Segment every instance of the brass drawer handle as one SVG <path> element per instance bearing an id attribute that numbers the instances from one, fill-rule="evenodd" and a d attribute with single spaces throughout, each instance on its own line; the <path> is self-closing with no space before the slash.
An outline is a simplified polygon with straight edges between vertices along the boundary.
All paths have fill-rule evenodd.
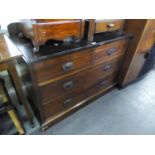
<path id="1" fill-rule="evenodd" d="M 111 56 L 112 55 L 116 52 L 116 48 L 112 48 L 107 51 L 107 55 Z"/>
<path id="2" fill-rule="evenodd" d="M 69 90 L 67 89 L 72 89 L 74 86 L 74 82 L 72 81 L 67 81 L 67 82 L 63 84 L 63 88 Z"/>
<path id="3" fill-rule="evenodd" d="M 62 65 L 62 69 L 65 71 L 69 71 L 73 69 L 74 69 L 74 65 L 73 62 L 67 62 Z"/>
<path id="4" fill-rule="evenodd" d="M 107 64 L 103 66 L 104 71 L 108 71 L 112 69 L 112 64 Z"/>
<path id="5" fill-rule="evenodd" d="M 63 106 L 66 106 L 70 104 L 71 104 L 73 99 L 71 98 L 67 99 L 66 99 L 63 104 L 65 105 Z"/>
<path id="6" fill-rule="evenodd" d="M 109 25 L 108 23 L 108 28 L 114 28 L 115 26 L 115 24 L 114 23 L 110 23 Z"/>

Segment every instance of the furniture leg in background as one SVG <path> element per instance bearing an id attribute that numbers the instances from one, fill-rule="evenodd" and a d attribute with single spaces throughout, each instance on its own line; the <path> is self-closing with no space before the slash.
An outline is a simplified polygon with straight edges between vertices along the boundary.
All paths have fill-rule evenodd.
<path id="1" fill-rule="evenodd" d="M 9 73 L 13 84 L 15 89 L 18 96 L 18 98 L 20 102 L 21 103 L 22 103 L 25 109 L 26 114 L 29 120 L 32 127 L 34 127 L 33 117 L 32 114 L 31 109 L 30 109 L 28 101 L 24 93 L 22 86 L 21 81 L 19 77 L 15 66 L 15 62 L 9 62 Z"/>
<path id="2" fill-rule="evenodd" d="M 0 35 L 0 71 L 8 71 L 9 74 L 12 81 L 14 87 L 18 96 L 19 103 L 22 103 L 24 107 L 26 114 L 27 117 L 32 127 L 34 126 L 33 120 L 33 116 L 31 110 L 29 106 L 29 103 L 27 99 L 23 89 L 22 86 L 21 80 L 17 72 L 16 65 L 16 63 L 17 59 L 22 57 L 22 55 L 20 51 L 16 48 L 9 38 L 5 35 Z"/>
<path id="3" fill-rule="evenodd" d="M 2 113 L 7 112 L 11 119 L 19 134 L 25 134 L 25 131 L 22 123 L 17 113 L 15 108 L 12 103 L 11 99 L 6 88 L 3 80 L 1 78 L 0 81 L 0 106 L 1 104 L 0 109 L 0 113 Z"/>

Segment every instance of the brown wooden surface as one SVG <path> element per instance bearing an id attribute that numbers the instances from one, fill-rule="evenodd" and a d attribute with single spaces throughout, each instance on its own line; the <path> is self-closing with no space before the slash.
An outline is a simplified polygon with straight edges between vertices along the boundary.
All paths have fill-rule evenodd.
<path id="1" fill-rule="evenodd" d="M 143 65 L 145 62 L 145 54 L 148 53 L 152 46 L 155 41 L 155 32 L 154 34 L 155 28 L 155 20 L 151 20 L 143 19 L 136 20 L 130 19 L 131 20 L 126 20 L 126 22 L 124 27 L 126 32 L 131 33 L 134 35 L 130 43 L 129 44 L 128 49 L 126 53 L 122 67 L 119 78 L 119 84 L 123 86 L 128 84 L 133 81 L 137 78 L 141 70 Z"/>
<path id="2" fill-rule="evenodd" d="M 36 75 L 36 76 L 38 83 L 39 83 L 50 80 L 50 79 L 55 78 L 59 76 L 64 76 L 62 75 L 68 74 L 77 70 L 83 69 L 85 67 L 89 66 L 91 64 L 92 60 L 92 50 L 90 49 L 91 50 L 87 50 L 70 54 L 65 55 L 63 56 L 57 57 L 53 59 L 48 60 L 38 63 L 35 64 L 34 67 Z M 62 67 L 65 63 L 69 62 L 72 62 L 73 64 L 73 68 L 67 71 L 64 71 Z"/>
<path id="3" fill-rule="evenodd" d="M 95 33 L 99 33 L 108 31 L 121 30 L 123 26 L 124 22 L 124 20 L 118 20 L 120 19 L 116 20 L 96 20 L 95 22 L 96 24 L 95 29 Z"/>
<path id="4" fill-rule="evenodd" d="M 94 51 L 93 55 L 93 59 L 94 63 L 98 64 L 99 63 L 105 62 L 106 61 L 111 60 L 124 54 L 126 48 L 128 43 L 128 39 L 124 39 L 126 40 L 122 40 L 114 42 L 107 44 L 101 46 L 96 48 Z"/>
<path id="5" fill-rule="evenodd" d="M 50 22 L 59 21 L 63 21 L 74 20 L 78 20 L 76 19 L 32 19 L 38 23 L 43 23 Z"/>
<path id="6" fill-rule="evenodd" d="M 59 97 L 71 94 L 78 94 L 82 91 L 94 84 L 97 81 L 110 74 L 119 70 L 121 60 L 121 56 L 120 58 L 112 61 L 101 64 L 86 70 L 78 73 L 72 76 L 70 76 L 64 79 L 56 81 L 56 82 L 40 87 L 40 93 L 42 97 L 42 100 L 43 104 L 46 104 L 52 100 L 54 100 Z M 106 70 L 105 71 L 105 67 L 110 64 L 110 68 Z M 67 88 L 67 83 L 71 83 L 71 86 Z"/>
<path id="7" fill-rule="evenodd" d="M 58 122 L 65 118 L 74 112 L 75 112 L 81 108 L 87 105 L 99 97 L 107 93 L 113 89 L 115 87 L 116 83 L 111 84 L 113 85 L 109 85 L 109 87 L 107 87 L 98 92 L 96 92 L 92 95 L 86 98 L 80 102 L 76 103 L 78 104 L 72 104 L 74 105 L 67 108 L 61 112 L 53 116 L 49 117 L 45 120 L 44 121 L 42 125 L 42 129 L 43 131 L 47 129 L 49 126 L 53 125 Z"/>
<path id="8" fill-rule="evenodd" d="M 34 45 L 34 46 L 38 47 L 41 45 L 47 43 L 45 42 L 51 39 L 54 40 L 62 41 L 68 38 L 72 37 L 76 39 L 80 39 L 83 38 L 84 26 L 84 20 L 78 19 L 40 19 L 36 20 L 22 20 L 23 27 L 22 25 L 21 30 L 25 36 L 31 39 Z"/>
<path id="9" fill-rule="evenodd" d="M 44 42 L 47 40 L 51 39 L 58 40 L 63 40 L 69 37 L 75 36 L 74 37 L 80 38 L 81 24 L 81 22 L 80 21 L 76 22 L 65 22 L 67 21 L 63 22 L 59 23 L 60 22 L 54 23 L 49 23 L 43 24 L 43 23 L 36 25 L 38 26 L 39 40 L 42 40 Z"/>
<path id="10" fill-rule="evenodd" d="M 105 77 L 97 81 L 90 86 L 84 91 L 82 91 L 79 93 L 73 93 L 69 95 L 63 96 L 43 106 L 44 108 L 44 115 L 45 119 L 49 119 L 48 118 L 57 114 L 73 106 L 74 106 L 80 102 L 91 96 L 108 87 L 113 84 L 116 77 L 116 73 L 113 73 L 113 74 L 107 77 Z M 66 104 L 65 103 L 66 101 L 70 101 Z"/>
<path id="11" fill-rule="evenodd" d="M 51 122 L 49 124 L 56 121 L 54 118 L 58 119 L 63 117 L 62 114 L 66 115 L 75 109 L 77 104 L 77 108 L 79 103 L 84 103 L 80 105 L 84 105 L 86 99 L 87 101 L 93 96 L 97 96 L 94 94 L 98 94 L 98 92 L 103 91 L 102 89 L 110 87 L 116 83 L 117 72 L 119 71 L 123 56 L 128 43 L 128 39 L 121 39 L 123 40 L 116 41 L 109 43 L 101 45 L 99 47 L 68 54 L 49 59 L 36 63 L 32 64 L 33 71 L 33 77 L 36 81 L 36 88 L 38 96 L 39 104 L 40 104 L 39 108 L 41 116 L 43 128 L 46 128 L 47 122 Z M 66 72 L 63 72 L 62 65 L 67 62 L 73 62 L 75 65 L 73 69 Z M 109 55 L 107 52 L 112 48 L 116 48 L 116 52 Z M 64 86 L 68 82 L 73 84 L 69 89 L 65 89 Z M 108 83 L 108 79 L 112 79 L 112 83 L 106 86 L 106 83 Z M 69 106 L 63 106 L 64 102 L 68 102 Z M 106 71 L 104 70 L 106 67 Z"/>
<path id="12" fill-rule="evenodd" d="M 143 35 L 142 35 L 138 49 L 138 52 L 141 53 L 147 53 L 155 42 L 155 21 L 154 19 L 150 20 L 152 19 L 148 20 L 147 21 L 144 31 Z"/>
<path id="13" fill-rule="evenodd" d="M 88 42 L 92 42 L 93 40 L 94 33 L 95 27 L 95 19 L 89 19 L 86 24 L 87 24 L 86 30 L 87 28 L 87 33 L 86 36 L 87 34 L 86 38 Z"/>

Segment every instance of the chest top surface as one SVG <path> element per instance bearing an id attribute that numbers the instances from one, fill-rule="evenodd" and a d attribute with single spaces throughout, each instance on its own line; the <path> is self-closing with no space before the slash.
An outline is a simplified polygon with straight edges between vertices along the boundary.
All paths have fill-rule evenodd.
<path id="1" fill-rule="evenodd" d="M 41 46 L 40 47 L 39 52 L 35 53 L 33 51 L 33 46 L 30 40 L 23 38 L 22 39 L 15 36 L 11 36 L 11 39 L 19 50 L 21 51 L 25 59 L 28 64 L 36 62 L 55 57 L 67 54 L 74 52 L 91 48 L 94 48 L 102 45 L 108 43 L 118 40 L 131 37 L 131 35 L 130 34 L 126 34 L 118 35 L 109 33 L 107 34 L 96 34 L 98 35 L 94 36 L 94 39 L 92 43 L 89 43 L 85 40 L 81 40 L 80 42 L 76 43 L 69 44 L 65 44 L 62 42 L 58 42 L 48 41 L 45 45 Z"/>

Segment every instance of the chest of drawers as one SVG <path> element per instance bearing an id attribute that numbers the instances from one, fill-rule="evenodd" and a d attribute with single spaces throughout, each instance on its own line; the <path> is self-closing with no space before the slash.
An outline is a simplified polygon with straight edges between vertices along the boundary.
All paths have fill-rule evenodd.
<path id="1" fill-rule="evenodd" d="M 29 72 L 31 76 L 32 80 L 32 84 L 28 91 L 28 97 L 32 102 L 37 115 L 40 120 L 41 124 L 43 130 L 47 128 L 51 125 L 64 118 L 75 111 L 89 103 L 97 97 L 109 91 L 114 88 L 117 83 L 117 79 L 124 56 L 129 40 L 129 36 L 124 35 L 106 38 L 101 36 L 97 36 L 96 40 L 94 40 L 95 44 L 91 44 L 83 41 L 75 44 L 70 47 L 65 45 L 61 46 L 51 47 L 51 42 L 48 48 L 40 49 L 44 50 L 35 54 L 32 51 L 33 46 L 29 44 L 25 41 L 20 41 L 21 43 L 17 44 L 18 41 L 15 41 L 19 49 L 20 47 L 22 51 L 29 68 Z M 50 52 L 45 50 L 50 49 Z"/>

